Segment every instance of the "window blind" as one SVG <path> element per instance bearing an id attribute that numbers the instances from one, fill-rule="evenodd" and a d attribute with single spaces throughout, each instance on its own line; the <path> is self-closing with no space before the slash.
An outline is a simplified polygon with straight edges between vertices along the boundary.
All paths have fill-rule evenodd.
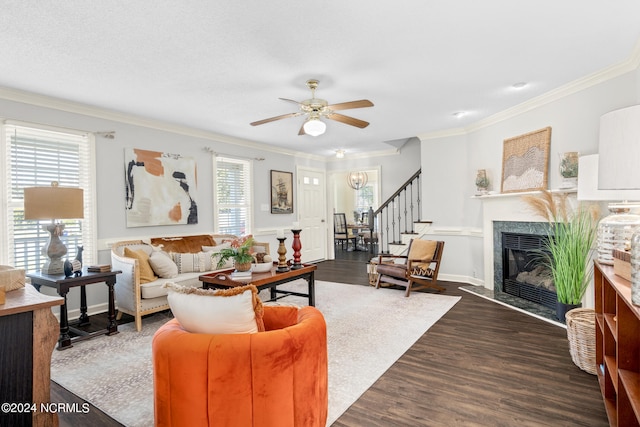
<path id="1" fill-rule="evenodd" d="M 64 233 L 61 239 L 69 251 L 65 258 L 74 259 L 76 252 L 76 246 L 84 246 L 83 259 L 84 264 L 94 263 L 96 258 L 94 184 L 92 171 L 93 147 L 93 137 L 80 133 L 62 132 L 34 127 L 7 124 L 3 126 L 5 146 L 2 152 L 6 169 L 7 185 L 4 191 L 6 195 L 6 213 L 3 217 L 7 231 L 6 248 L 2 257 L 8 264 L 30 271 L 38 271 L 46 259 L 40 252 L 50 235 L 42 226 L 50 221 L 24 220 L 24 202 L 23 189 L 27 187 L 51 185 L 51 181 L 57 181 L 61 187 L 78 187 L 84 190 L 84 220 L 63 220 L 65 227 Z"/>
<path id="2" fill-rule="evenodd" d="M 241 235 L 251 234 L 252 195 L 251 190 L 251 161 L 218 156 L 215 161 L 216 172 L 215 176 L 216 226 L 217 233 Z"/>

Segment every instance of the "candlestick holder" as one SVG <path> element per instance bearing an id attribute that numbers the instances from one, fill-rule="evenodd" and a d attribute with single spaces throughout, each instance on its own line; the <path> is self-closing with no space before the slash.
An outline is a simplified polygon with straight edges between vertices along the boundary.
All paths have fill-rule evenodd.
<path id="1" fill-rule="evenodd" d="M 286 262 L 286 253 L 287 251 L 284 242 L 286 239 L 286 237 L 278 238 L 279 244 L 277 252 L 279 254 L 278 261 L 278 265 L 276 269 L 276 273 L 280 273 L 287 272 L 290 270 Z"/>
<path id="2" fill-rule="evenodd" d="M 293 240 L 292 249 L 294 250 L 293 257 L 293 263 L 290 270 L 296 270 L 302 268 L 303 266 L 301 262 L 301 255 L 300 251 L 302 247 L 301 243 L 300 238 L 301 229 L 292 229 L 291 231 L 293 234 Z"/>

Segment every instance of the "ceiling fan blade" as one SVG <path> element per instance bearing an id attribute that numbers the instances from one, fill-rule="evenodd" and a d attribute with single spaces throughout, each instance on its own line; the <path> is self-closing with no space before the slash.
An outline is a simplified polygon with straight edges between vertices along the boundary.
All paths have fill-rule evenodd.
<path id="1" fill-rule="evenodd" d="M 340 114 L 335 113 L 331 113 L 326 115 L 327 118 L 350 125 L 355 126 L 361 128 L 366 128 L 369 124 L 368 122 L 358 119 Z"/>
<path id="2" fill-rule="evenodd" d="M 297 105 L 300 105 L 301 103 L 297 101 L 285 98 L 278 98 L 281 100 L 289 102 L 294 103 Z"/>
<path id="3" fill-rule="evenodd" d="M 265 119 L 257 121 L 250 123 L 250 125 L 255 126 L 261 125 L 267 123 L 274 121 L 298 116 L 304 113 L 300 112 L 297 112 L 295 113 L 290 113 Z"/>
<path id="4" fill-rule="evenodd" d="M 300 129 L 298 135 L 306 135 L 306 133 L 304 129 L 304 122 Z"/>
<path id="5" fill-rule="evenodd" d="M 353 101 L 329 105 L 326 107 L 334 111 L 350 109 L 371 107 L 375 105 L 369 100 L 364 99 L 362 100 Z"/>

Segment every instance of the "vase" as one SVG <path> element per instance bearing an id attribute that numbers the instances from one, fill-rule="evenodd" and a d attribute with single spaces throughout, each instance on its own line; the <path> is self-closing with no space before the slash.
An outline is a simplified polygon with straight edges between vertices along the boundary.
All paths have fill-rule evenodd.
<path id="1" fill-rule="evenodd" d="M 563 323 L 566 323 L 566 313 L 571 310 L 577 308 L 581 307 L 581 304 L 567 304 L 557 301 L 556 302 L 556 318 Z"/>
<path id="2" fill-rule="evenodd" d="M 609 265 L 613 265 L 613 249 L 625 250 L 629 249 L 631 243 L 631 239 L 635 231 L 640 229 L 640 215 L 631 212 L 631 208 L 622 204 L 609 204 L 610 215 L 600 220 L 597 232 L 597 259 L 602 264 Z"/>
<path id="3" fill-rule="evenodd" d="M 236 261 L 234 263 L 235 269 L 236 271 L 241 272 L 249 271 L 250 270 L 252 265 L 251 261 L 247 262 L 240 263 Z"/>

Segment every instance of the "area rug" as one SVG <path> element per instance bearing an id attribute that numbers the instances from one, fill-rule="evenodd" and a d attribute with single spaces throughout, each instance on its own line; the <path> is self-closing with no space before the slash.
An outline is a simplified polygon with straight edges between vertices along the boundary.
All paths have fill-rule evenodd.
<path id="1" fill-rule="evenodd" d="M 461 298 L 416 292 L 406 299 L 402 290 L 316 281 L 316 307 L 322 311 L 327 323 L 329 365 L 328 369 L 329 405 L 327 425 L 331 425 L 353 403 L 409 348 L 441 317 Z M 153 426 L 153 390 L 151 348 L 151 340 L 156 330 L 172 317 L 169 313 L 159 313 L 144 319 L 142 332 L 136 332 L 133 323 L 119 326 L 119 334 L 110 337 L 106 336 L 77 343 L 68 350 L 53 352 L 51 375 L 53 381 L 87 401 L 127 427 Z M 278 301 L 283 304 L 307 305 L 306 299 L 290 296 Z M 306 282 L 293 282 L 278 288 L 295 290 L 306 290 Z"/>

